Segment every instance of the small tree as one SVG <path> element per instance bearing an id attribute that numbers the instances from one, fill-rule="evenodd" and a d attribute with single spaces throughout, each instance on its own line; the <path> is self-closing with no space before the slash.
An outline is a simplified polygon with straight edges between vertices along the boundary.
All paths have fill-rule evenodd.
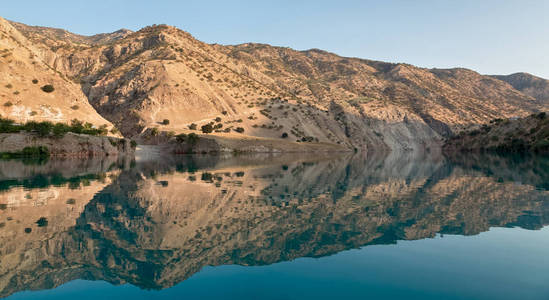
<path id="1" fill-rule="evenodd" d="M 43 91 L 47 93 L 51 93 L 55 90 L 53 85 L 49 84 L 47 85 L 45 85 L 41 87 L 42 91 Z"/>
<path id="2" fill-rule="evenodd" d="M 201 129 L 203 133 L 211 133 L 214 129 L 212 125 L 211 124 L 208 124 L 201 126 Z"/>

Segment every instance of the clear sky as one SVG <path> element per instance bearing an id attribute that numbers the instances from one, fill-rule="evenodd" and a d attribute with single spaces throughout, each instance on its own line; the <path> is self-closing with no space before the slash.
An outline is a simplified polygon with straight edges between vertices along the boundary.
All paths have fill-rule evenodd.
<path id="1" fill-rule="evenodd" d="M 522 71 L 549 79 L 549 0 L 387 0 L 372 1 L 322 0 L 284 0 L 262 1 L 235 0 L 231 1 L 105 0 L 82 1 L 76 0 L 16 0 L 2 2 L 0 16 L 27 24 L 63 28 L 76 33 L 89 35 L 104 32 L 111 32 L 121 28 L 136 30 L 150 24 L 166 24 L 176 26 L 191 33 L 198 39 L 209 43 L 234 44 L 249 42 L 258 42 L 291 47 L 299 50 L 318 48 L 342 55 L 394 62 L 404 62 L 424 67 L 467 67 L 484 74 L 507 74 Z"/>

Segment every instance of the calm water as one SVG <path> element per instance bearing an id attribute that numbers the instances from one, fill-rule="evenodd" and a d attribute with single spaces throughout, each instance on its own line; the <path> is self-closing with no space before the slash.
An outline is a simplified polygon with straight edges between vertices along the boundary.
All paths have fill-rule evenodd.
<path id="1" fill-rule="evenodd" d="M 11 299 L 109 299 L 127 297 L 134 299 L 373 299 L 549 299 L 549 226 L 549 170 L 549 157 L 462 156 L 448 159 L 434 155 L 421 156 L 395 155 L 366 158 L 356 154 L 336 157 L 279 155 L 237 156 L 181 156 L 135 162 L 131 160 L 0 161 L 0 297 Z"/>

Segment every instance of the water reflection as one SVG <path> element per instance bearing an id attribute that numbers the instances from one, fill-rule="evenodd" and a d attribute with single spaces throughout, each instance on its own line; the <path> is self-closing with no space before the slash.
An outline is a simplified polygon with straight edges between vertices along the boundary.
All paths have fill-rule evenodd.
<path id="1" fill-rule="evenodd" d="M 170 287 L 188 278 L 207 265 L 262 265 L 304 257 L 319 257 L 366 245 L 394 243 L 399 240 L 412 240 L 434 237 L 437 233 L 446 234 L 475 235 L 492 227 L 517 226 L 529 229 L 538 229 L 547 224 L 549 208 L 549 159 L 540 157 L 463 156 L 448 159 L 433 154 L 421 157 L 394 155 L 366 158 L 358 155 L 324 156 L 311 157 L 295 155 L 256 155 L 252 156 L 179 156 L 135 163 L 128 159 L 92 161 L 49 161 L 43 164 L 31 165 L 16 161 L 0 161 L 0 296 L 4 297 L 18 291 L 49 289 L 75 279 L 104 280 L 114 284 L 130 283 L 145 289 L 160 289 Z"/>

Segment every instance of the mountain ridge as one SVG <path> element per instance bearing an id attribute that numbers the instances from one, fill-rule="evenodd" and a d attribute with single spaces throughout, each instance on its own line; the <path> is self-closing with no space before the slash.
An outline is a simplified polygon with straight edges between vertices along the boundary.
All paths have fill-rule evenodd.
<path id="1" fill-rule="evenodd" d="M 217 128 L 209 135 L 238 139 L 243 136 L 267 138 L 280 142 L 321 142 L 338 144 L 350 149 L 367 149 L 414 150 L 423 149 L 467 128 L 501 117 L 521 117 L 548 109 L 549 98 L 539 97 L 538 86 L 525 89 L 512 84 L 500 77 L 483 75 L 464 68 L 442 69 L 426 69 L 403 63 L 389 63 L 359 58 L 342 57 L 320 49 L 299 50 L 256 43 L 233 45 L 208 44 L 195 39 L 191 34 L 172 26 L 164 25 L 149 26 L 135 32 L 116 32 L 102 35 L 101 42 L 93 44 L 81 44 L 54 36 L 55 29 L 17 25 L 18 29 L 38 48 L 40 57 L 61 74 L 80 86 L 88 101 L 99 114 L 111 122 L 126 136 L 135 138 L 144 144 L 157 132 L 190 133 L 189 126 L 196 123 L 197 128 L 212 122 Z M 44 42 L 35 35 L 37 31 L 48 37 Z"/>

